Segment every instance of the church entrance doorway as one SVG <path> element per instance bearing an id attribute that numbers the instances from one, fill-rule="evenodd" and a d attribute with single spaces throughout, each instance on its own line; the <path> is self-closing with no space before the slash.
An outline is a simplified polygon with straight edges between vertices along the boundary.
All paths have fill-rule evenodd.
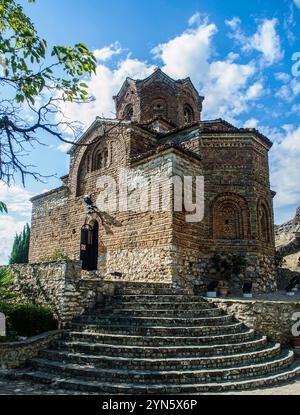
<path id="1" fill-rule="evenodd" d="M 93 271 L 97 270 L 98 266 L 98 257 L 99 225 L 97 221 L 92 222 L 94 223 L 88 225 L 84 225 L 81 230 L 81 243 L 80 258 L 82 261 L 82 269 L 88 271 Z"/>

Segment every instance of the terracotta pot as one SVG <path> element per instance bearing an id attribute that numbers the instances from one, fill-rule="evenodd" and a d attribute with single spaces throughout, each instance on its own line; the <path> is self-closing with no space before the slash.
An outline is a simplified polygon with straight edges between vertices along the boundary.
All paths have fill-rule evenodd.
<path id="1" fill-rule="evenodd" d="M 291 345 L 294 347 L 300 347 L 300 337 L 293 337 L 291 340 Z"/>
<path id="2" fill-rule="evenodd" d="M 229 292 L 229 288 L 225 287 L 219 287 L 218 290 L 218 294 L 222 297 L 227 297 Z"/>

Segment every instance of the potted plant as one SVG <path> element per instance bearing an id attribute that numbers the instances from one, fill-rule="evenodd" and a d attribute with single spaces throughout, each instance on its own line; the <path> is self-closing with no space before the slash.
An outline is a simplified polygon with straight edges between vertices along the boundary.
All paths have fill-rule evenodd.
<path id="1" fill-rule="evenodd" d="M 229 282 L 225 280 L 220 280 L 218 284 L 218 294 L 222 297 L 227 297 L 229 293 Z"/>
<path id="2" fill-rule="evenodd" d="M 220 276 L 220 280 L 218 286 L 218 292 L 220 296 L 224 297 L 228 296 L 229 292 L 229 282 L 232 276 L 232 275 L 236 275 L 240 273 L 243 267 L 246 266 L 246 260 L 243 256 L 239 255 L 229 254 L 222 253 L 221 255 L 216 253 L 212 258 L 212 262 L 216 270 Z"/>

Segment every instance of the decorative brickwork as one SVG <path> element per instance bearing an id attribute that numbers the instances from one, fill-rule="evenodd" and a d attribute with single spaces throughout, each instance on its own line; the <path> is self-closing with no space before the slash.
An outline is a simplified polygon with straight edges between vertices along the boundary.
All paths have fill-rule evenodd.
<path id="1" fill-rule="evenodd" d="M 80 243 L 80 231 L 86 216 L 86 208 L 82 196 L 91 194 L 94 201 L 101 192 L 98 180 L 103 175 L 111 176 L 118 183 L 121 169 L 127 169 L 131 179 L 141 175 L 150 182 L 156 178 L 178 176 L 204 176 L 205 183 L 204 206 L 205 210 L 204 219 L 197 223 L 189 223 L 185 220 L 189 212 L 165 211 L 116 211 L 108 214 L 109 220 L 103 222 L 96 215 L 93 219 L 99 224 L 99 253 L 98 272 L 102 274 L 119 272 L 125 280 L 152 281 L 175 281 L 182 285 L 205 284 L 214 278 L 214 270 L 211 264 L 211 258 L 216 252 L 241 254 L 248 260 L 246 271 L 232 279 L 232 288 L 240 288 L 245 279 L 252 279 L 258 292 L 276 289 L 276 276 L 274 270 L 274 241 L 272 200 L 275 194 L 270 190 L 268 152 L 272 144 L 265 136 L 253 129 L 239 129 L 222 120 L 200 121 L 203 97 L 199 96 L 189 79 L 174 81 L 157 69 L 153 75 L 144 80 L 127 79 L 116 98 L 117 120 L 106 120 L 98 118 L 81 138 L 80 143 L 93 143 L 89 146 L 73 146 L 70 152 L 70 173 L 62 178 L 63 187 L 33 198 L 32 229 L 30 252 L 30 263 L 39 263 L 41 256 L 50 256 L 56 250 L 73 259 L 79 259 Z M 122 198 L 117 187 L 117 198 Z M 131 189 L 134 198 L 136 189 Z"/>

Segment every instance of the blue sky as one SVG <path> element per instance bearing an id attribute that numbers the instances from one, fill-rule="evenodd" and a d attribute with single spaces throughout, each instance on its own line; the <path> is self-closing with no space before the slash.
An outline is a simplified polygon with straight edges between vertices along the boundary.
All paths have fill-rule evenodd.
<path id="1" fill-rule="evenodd" d="M 37 0 L 35 5 L 22 1 L 27 14 L 32 18 L 41 36 L 45 37 L 50 45 L 59 44 L 70 45 L 80 42 L 86 43 L 98 59 L 97 75 L 87 81 L 96 101 L 88 106 L 80 107 L 67 104 L 64 109 L 68 116 L 88 126 L 97 115 L 113 116 L 113 104 L 111 96 L 117 92 L 126 76 L 142 78 L 150 74 L 157 65 L 174 78 L 190 77 L 201 94 L 207 96 L 204 105 L 204 118 L 223 118 L 239 126 L 255 127 L 267 135 L 275 143 L 270 155 L 272 188 L 278 192 L 274 203 L 276 223 L 280 223 L 292 217 L 296 208 L 300 203 L 299 179 L 300 175 L 300 126 L 299 122 L 300 100 L 300 77 L 292 74 L 292 55 L 300 50 L 299 30 L 300 26 L 300 0 L 260 0 L 244 1 L 222 0 L 199 1 L 189 0 L 120 1 L 86 0 Z M 18 183 L 9 190 L 0 182 L 0 199 L 8 203 L 9 215 L 0 216 L 0 239 L 3 245 L 0 249 L 0 263 L 6 263 L 14 234 L 30 219 L 31 205 L 28 201 L 29 197 L 60 185 L 59 177 L 68 172 L 68 158 L 65 147 L 50 137 L 44 137 L 47 148 L 40 147 L 31 152 L 31 160 L 43 174 L 56 174 L 58 178 L 51 178 L 45 183 L 37 183 L 29 179 L 24 190 Z"/>

